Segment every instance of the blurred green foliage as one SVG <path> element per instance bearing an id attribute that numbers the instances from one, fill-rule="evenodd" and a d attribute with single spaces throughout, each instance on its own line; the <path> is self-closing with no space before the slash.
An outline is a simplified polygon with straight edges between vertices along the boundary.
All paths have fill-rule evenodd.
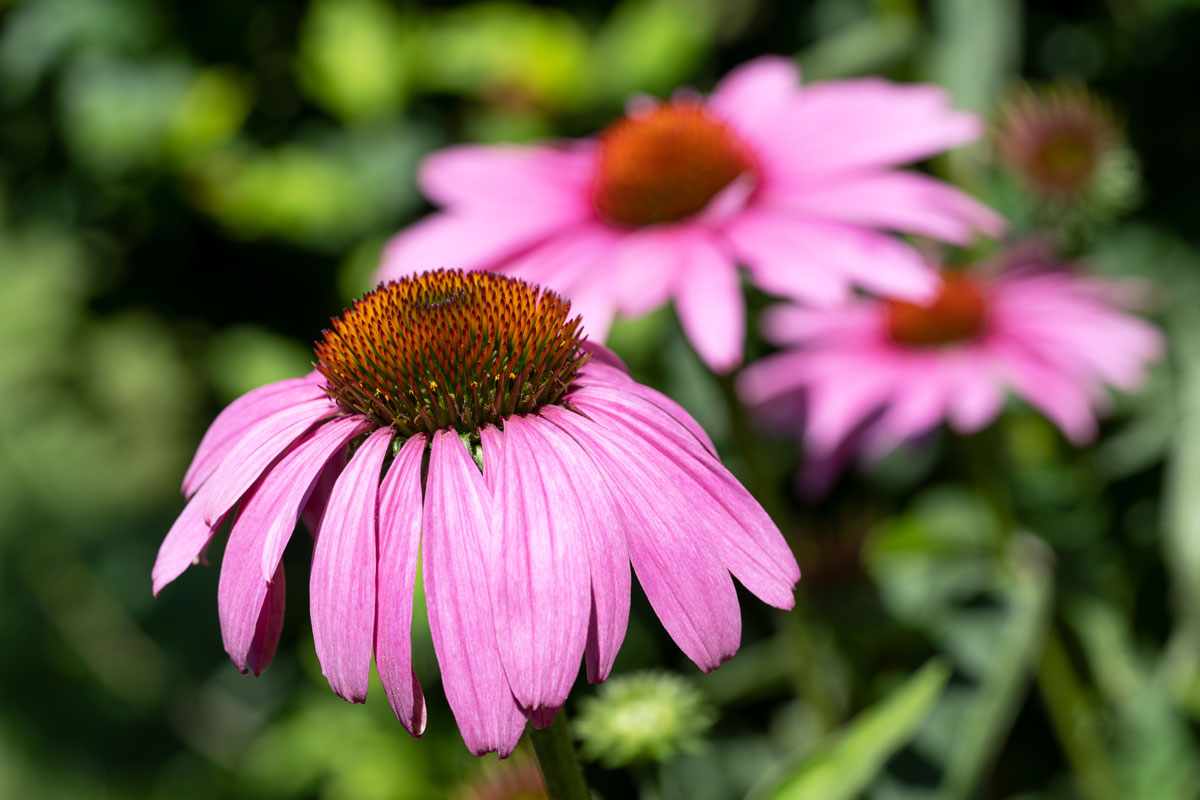
<path id="1" fill-rule="evenodd" d="M 563 0 L 549 5 L 519 2 L 0 0 L 0 616 L 0 797 L 192 798 L 231 797 L 418 798 L 447 796 L 479 774 L 441 697 L 423 607 L 415 613 L 414 658 L 430 699 L 428 734 L 414 742 L 392 718 L 377 684 L 365 709 L 344 704 L 326 689 L 307 634 L 304 539 L 286 554 L 292 589 L 280 655 L 262 679 L 240 677 L 224 657 L 215 614 L 216 568 L 198 566 L 153 600 L 148 575 L 158 543 L 183 504 L 175 492 L 193 447 L 219 407 L 251 387 L 308 369 L 308 345 L 328 318 L 366 287 L 386 236 L 425 213 L 414 176 L 422 155 L 449 142 L 586 135 L 618 116 L 630 94 L 708 88 L 726 70 L 762 52 L 796 54 L 809 80 L 868 74 L 936 81 L 992 120 L 1003 96 L 1022 81 L 1086 80 L 1115 103 L 1143 172 L 1141 204 L 1079 236 L 1074 247 L 1103 273 L 1142 279 L 1144 307 L 1167 329 L 1171 351 L 1141 395 L 1119 399 L 1096 447 L 1070 448 L 1047 423 L 1019 407 L 978 438 L 936 440 L 843 481 L 817 506 L 792 491 L 798 456 L 791 441 L 763 441 L 758 456 L 737 446 L 743 423 L 686 344 L 669 309 L 618 324 L 611 341 L 638 376 L 681 401 L 712 433 L 731 468 L 774 502 L 806 575 L 791 615 L 746 602 L 743 652 L 718 672 L 701 677 L 678 655 L 639 594 L 616 673 L 674 667 L 721 713 L 703 748 L 633 774 L 589 763 L 588 779 L 603 797 L 852 797 L 1191 798 L 1200 778 L 1200 290 L 1196 191 L 1200 122 L 1179 81 L 1200 74 L 1200 8 L 1191 0 L 1127 0 L 1121 3 L 913 0 Z M 986 141 L 930 166 L 1005 211 L 1024 235 L 1039 221 L 1030 200 L 999 179 Z"/>

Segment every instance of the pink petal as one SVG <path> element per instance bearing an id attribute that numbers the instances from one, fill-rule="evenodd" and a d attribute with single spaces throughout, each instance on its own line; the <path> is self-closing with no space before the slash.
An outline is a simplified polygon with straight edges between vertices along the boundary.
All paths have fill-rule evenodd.
<path id="1" fill-rule="evenodd" d="M 983 133 L 983 123 L 976 115 L 950 109 L 948 95 L 941 88 L 929 85 L 904 85 L 873 78 L 833 81 L 808 86 L 801 94 L 800 100 L 788 113 L 785 123 L 778 126 L 781 140 L 771 153 L 782 162 L 783 171 L 793 174 L 827 174 L 861 169 L 867 167 L 897 165 L 925 158 L 952 147 L 974 141 Z"/>
<path id="2" fill-rule="evenodd" d="M 759 212 L 748 213 L 726 226 L 722 234 L 737 257 L 748 269 L 752 282 L 768 293 L 794 298 L 818 306 L 837 306 L 847 302 L 851 293 L 851 283 L 842 269 L 831 269 L 807 256 L 803 230 L 796 228 L 792 220 L 780 214 Z"/>
<path id="3" fill-rule="evenodd" d="M 681 274 L 675 291 L 676 309 L 685 333 L 702 360 L 717 373 L 728 372 L 741 363 L 745 334 L 745 311 L 741 288 L 736 268 L 723 253 L 706 241 L 695 240 L 689 243 L 686 271 Z"/>
<path id="4" fill-rule="evenodd" d="M 813 221 L 791 216 L 784 211 L 757 210 L 746 214 L 726 231 L 737 252 L 747 259 L 753 279 L 769 291 L 776 291 L 803 301 L 829 305 L 836 298 L 835 285 L 845 292 L 852 283 L 885 296 L 920 301 L 926 300 L 939 286 L 937 274 L 913 248 L 888 235 L 846 225 Z"/>
<path id="5" fill-rule="evenodd" d="M 380 487 L 379 522 L 379 562 L 377 578 L 377 609 L 375 650 L 376 666 L 395 715 L 411 734 L 418 737 L 424 732 L 426 721 L 426 703 L 411 660 L 411 630 L 415 579 L 420 547 L 422 514 L 421 463 L 427 441 L 425 435 L 417 434 L 407 440 L 394 460 Z"/>
<path id="6" fill-rule="evenodd" d="M 920 382 L 919 374 L 898 372 L 890 362 L 857 353 L 841 354 L 831 354 L 830 358 L 841 358 L 844 364 L 843 368 L 821 380 L 814 381 L 809 393 L 809 410 L 806 428 L 806 444 L 817 458 L 830 457 L 858 426 L 874 413 L 914 388 L 908 384 L 915 378 Z"/>
<path id="7" fill-rule="evenodd" d="M 286 584 L 283 564 L 280 563 L 267 590 L 247 656 L 247 665 L 256 677 L 261 675 L 274 659 L 282 629 L 286 604 Z"/>
<path id="8" fill-rule="evenodd" d="M 206 431 L 186 472 L 183 482 L 183 491 L 186 496 L 191 497 L 238 441 L 253 425 L 274 414 L 293 406 L 324 397 L 323 380 L 319 373 L 313 372 L 306 376 L 279 381 L 259 387 L 239 397 L 222 410 Z"/>
<path id="9" fill-rule="evenodd" d="M 211 486 L 206 493 L 204 516 L 206 522 L 213 523 L 225 514 L 276 459 L 294 442 L 318 421 L 335 413 L 338 407 L 327 398 L 321 398 L 286 408 L 254 424 L 225 456 L 210 478 Z"/>
<path id="10" fill-rule="evenodd" d="M 424 513 L 424 578 L 430 625 L 446 696 L 468 749 L 476 756 L 495 749 L 503 758 L 512 752 L 526 723 L 509 687 L 500 662 L 481 544 L 490 534 L 489 519 L 492 503 L 478 469 L 456 433 L 440 431 L 434 434 L 429 462 Z"/>
<path id="11" fill-rule="evenodd" d="M 153 593 L 157 596 L 163 588 L 199 559 L 216 529 L 224 519 L 218 520 L 216 525 L 210 525 L 204 521 L 202 512 L 205 499 L 203 490 L 190 500 L 167 534 L 160 546 L 152 572 Z"/>
<path id="12" fill-rule="evenodd" d="M 503 433 L 490 425 L 482 431 L 485 462 L 500 461 L 491 534 L 483 550 L 489 573 L 500 659 L 516 702 L 529 713 L 562 707 L 575 679 L 586 643 L 590 603 L 586 523 L 570 482 L 552 450 L 530 430 L 532 424 L 518 415 L 506 418 Z"/>
<path id="13" fill-rule="evenodd" d="M 736 594 L 728 573 L 720 561 L 715 534 L 693 510 L 693 501 L 678 486 L 679 471 L 639 440 L 559 407 L 546 407 L 541 414 L 573 437 L 592 459 L 619 505 L 626 528 L 630 555 L 636 574 L 654 610 L 679 648 L 704 671 L 712 671 L 736 652 L 740 639 L 741 623 Z"/>
<path id="14" fill-rule="evenodd" d="M 712 454 L 716 454 L 715 446 L 706 432 L 699 424 L 683 407 L 667 396 L 648 386 L 632 380 L 623 368 L 618 369 L 599 362 L 594 358 L 580 370 L 574 384 L 579 387 L 593 385 L 614 387 L 635 395 L 653 404 L 671 416 L 692 434 L 700 444 Z"/>
<path id="15" fill-rule="evenodd" d="M 314 548 L 310 582 L 310 612 L 315 649 L 324 674 L 337 695 L 353 702 L 366 702 L 375 629 L 376 561 L 376 519 L 381 471 L 392 437 L 391 428 L 382 428 L 373 432 L 360 446 L 334 485 Z"/>
<path id="16" fill-rule="evenodd" d="M 527 424 L 539 441 L 538 449 L 543 459 L 552 465 L 569 485 L 568 490 L 578 504 L 581 536 L 586 547 L 591 590 L 590 614 L 585 652 L 588 680 L 593 683 L 603 682 L 610 673 L 627 628 L 631 583 L 630 566 L 623 521 L 610 491 L 590 458 L 570 436 L 556 426 L 536 417 L 530 417 Z"/>
<path id="17" fill-rule="evenodd" d="M 794 213 L 852 224 L 918 234 L 957 244 L 968 244 L 978 232 L 994 237 L 1003 233 L 1007 226 L 1003 218 L 970 196 L 950 185 L 919 173 L 894 171 L 840 177 L 819 182 L 797 181 L 793 185 L 773 188 L 771 202 Z"/>
<path id="18" fill-rule="evenodd" d="M 402 231 L 391 239 L 384 250 L 382 264 L 375 277 L 376 281 L 385 282 L 436 269 L 480 270 L 489 269 L 539 243 L 560 230 L 576 223 L 574 218 L 567 215 L 521 213 L 521 209 L 510 209 L 508 213 L 500 213 L 493 210 L 475 211 L 452 211 L 436 213 Z"/>
<path id="19" fill-rule="evenodd" d="M 505 209 L 516 206 L 539 211 L 578 207 L 580 218 L 590 214 L 590 190 L 595 168 L 596 150 L 593 142 L 581 141 L 566 147 L 494 145 L 460 145 L 444 148 L 426 158 L 419 169 L 419 183 L 424 194 L 436 203 L 445 206 L 482 206 Z"/>
<path id="20" fill-rule="evenodd" d="M 779 56 L 762 56 L 739 66 L 725 76 L 716 86 L 707 103 L 707 108 L 733 124 L 742 133 L 752 135 L 778 116 L 781 110 L 799 96 L 799 69 L 793 60 Z"/>
<path id="21" fill-rule="evenodd" d="M 315 540 L 330 496 L 337 479 L 348 462 L 349 458 L 349 448 L 344 446 L 340 452 L 331 457 L 313 487 L 311 493 L 302 510 L 301 517 L 303 523 L 311 537 Z"/>
<path id="22" fill-rule="evenodd" d="M 611 278 L 613 295 L 620 313 L 632 316 L 644 314 L 666 303 L 681 274 L 686 271 L 687 239 L 693 233 L 684 227 L 651 227 L 627 234 L 612 250 L 607 270 Z"/>
<path id="23" fill-rule="evenodd" d="M 294 529 L 301 510 L 314 483 L 330 457 L 348 441 L 365 430 L 369 424 L 361 418 L 344 417 L 320 426 L 284 456 L 247 495 L 233 525 L 222 561 L 218 590 L 218 607 L 225 647 L 235 665 L 244 672 L 249 668 L 255 633 L 270 583 L 277 571 L 283 550 Z"/>
<path id="24" fill-rule="evenodd" d="M 801 574 L 793 555 L 777 527 L 760 505 L 714 456 L 697 444 L 675 420 L 650 403 L 617 390 L 594 387 L 580 392 L 573 398 L 577 407 L 602 426 L 608 436 L 640 446 L 668 472 L 675 487 L 682 491 L 696 518 L 705 520 L 726 565 L 749 590 L 765 602 L 780 608 L 791 608 L 794 604 L 793 589 Z"/>

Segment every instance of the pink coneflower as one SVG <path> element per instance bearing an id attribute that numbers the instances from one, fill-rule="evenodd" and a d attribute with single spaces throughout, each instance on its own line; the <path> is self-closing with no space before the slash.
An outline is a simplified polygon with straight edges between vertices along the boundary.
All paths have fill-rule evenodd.
<path id="1" fill-rule="evenodd" d="M 741 362 L 744 337 L 744 307 L 737 266 L 744 265 L 752 282 L 764 290 L 809 303 L 832 305 L 846 300 L 853 284 L 889 296 L 920 300 L 936 288 L 936 277 L 913 248 L 883 231 L 890 229 L 963 244 L 977 231 L 994 234 L 1004 226 L 995 214 L 950 186 L 921 174 L 894 168 L 979 137 L 982 125 L 975 116 L 949 109 L 944 91 L 932 86 L 903 86 L 872 78 L 832 82 L 799 89 L 797 67 L 787 59 L 766 56 L 742 66 L 721 81 L 708 99 L 689 93 L 661 103 L 645 99 L 594 139 L 529 146 L 455 146 L 428 157 L 419 174 L 422 189 L 443 210 L 393 238 L 378 276 L 386 280 L 406 274 L 414 263 L 503 271 L 547 286 L 569 295 L 595 341 L 604 338 L 614 314 L 638 315 L 673 299 L 684 330 L 698 352 L 712 368 L 726 372 Z"/>
<path id="2" fill-rule="evenodd" d="M 548 725 L 565 700 L 584 656 L 589 681 L 605 680 L 624 636 L 630 599 L 630 563 L 654 609 L 682 651 L 706 672 L 731 657 L 740 643 L 740 615 L 730 572 L 766 603 L 787 608 L 800 573 L 785 541 L 758 504 L 721 464 L 704 432 L 676 403 L 631 379 L 610 352 L 585 342 L 565 300 L 518 280 L 490 274 L 439 271 L 386 284 L 353 304 L 315 347 L 317 372 L 259 388 L 231 403 L 208 430 L 183 481 L 188 504 L 160 548 L 153 576 L 156 593 L 199 557 L 222 519 L 233 520 L 221 568 L 218 601 L 224 645 L 238 669 L 260 673 L 274 654 L 285 602 L 281 555 L 305 506 L 318 519 L 310 585 L 312 628 L 317 655 L 333 690 L 348 701 L 365 700 L 372 653 L 393 710 L 408 730 L 419 736 L 425 724 L 424 701 L 411 665 L 409 636 L 419 551 L 433 639 L 445 693 L 470 751 L 510 753 L 529 718 L 537 728 Z"/>
<path id="3" fill-rule="evenodd" d="M 738 386 L 745 400 L 778 421 L 800 423 L 807 451 L 815 461 L 830 460 L 851 440 L 869 457 L 882 455 L 901 443 L 923 435 L 945 420 L 957 432 L 968 433 L 983 428 L 998 415 L 1010 389 L 1046 416 L 1074 443 L 1086 442 L 1096 434 L 1095 411 L 1106 403 L 1105 383 L 1130 392 L 1144 382 L 1146 365 L 1162 350 L 1162 338 L 1155 327 L 1116 308 L 1113 284 L 1073 274 L 1065 269 L 1028 264 L 990 278 L 983 270 L 944 273 L 943 287 L 933 301 L 923 305 L 896 301 L 863 300 L 838 309 L 818 310 L 783 305 L 767 310 L 763 320 L 764 335 L 784 350 L 747 367 Z"/>

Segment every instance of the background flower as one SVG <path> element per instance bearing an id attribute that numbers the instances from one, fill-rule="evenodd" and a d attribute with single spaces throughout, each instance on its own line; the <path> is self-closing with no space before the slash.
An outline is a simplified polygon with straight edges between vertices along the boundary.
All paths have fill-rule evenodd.
<path id="1" fill-rule="evenodd" d="M 1010 390 L 1044 414 L 1070 439 L 1080 445 L 1096 436 L 1096 412 L 1108 406 L 1104 385 L 1135 392 L 1145 380 L 1147 364 L 1161 355 L 1163 340 L 1157 328 L 1120 310 L 1118 286 L 1059 266 L 1020 260 L 996 276 L 984 268 L 943 273 L 943 287 L 930 303 L 865 299 L 835 310 L 776 305 L 763 315 L 764 336 L 785 349 L 748 367 L 739 380 L 742 394 L 749 404 L 766 408 L 772 419 L 787 419 L 801 426 L 806 449 L 818 460 L 828 459 L 851 440 L 870 457 L 879 457 L 904 442 L 925 434 L 944 421 L 962 434 L 977 431 L 997 417 Z"/>
<path id="2" fill-rule="evenodd" d="M 903 231 L 965 245 L 978 231 L 994 235 L 1004 228 L 999 217 L 959 190 L 920 173 L 897 171 L 899 166 L 976 139 L 983 130 L 976 116 L 951 110 L 945 92 L 934 86 L 894 84 L 873 78 L 801 86 L 794 62 L 767 56 L 741 66 L 720 81 L 707 100 L 683 91 L 665 103 L 643 98 L 632 100 L 628 113 L 593 139 L 519 147 L 462 145 L 433 154 L 420 168 L 421 189 L 444 210 L 396 236 L 388 246 L 378 279 L 403 276 L 415 264 L 504 271 L 550 286 L 571 297 L 595 340 L 604 340 L 614 313 L 640 315 L 672 299 L 684 329 L 700 356 L 714 369 L 725 372 L 741 363 L 745 333 L 745 313 L 737 266 L 746 265 L 751 281 L 766 291 L 821 305 L 843 302 L 853 286 L 911 299 L 927 296 L 937 281 L 915 250 L 884 231 Z"/>

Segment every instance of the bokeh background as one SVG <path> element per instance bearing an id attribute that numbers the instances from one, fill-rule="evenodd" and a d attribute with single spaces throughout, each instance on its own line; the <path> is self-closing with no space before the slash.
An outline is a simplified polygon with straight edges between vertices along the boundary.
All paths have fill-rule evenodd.
<path id="1" fill-rule="evenodd" d="M 428 734 L 414 742 L 392 718 L 378 685 L 365 708 L 340 702 L 323 682 L 308 633 L 305 537 L 288 552 L 289 611 L 277 661 L 260 679 L 238 675 L 220 647 L 214 567 L 192 569 L 155 600 L 149 573 L 160 540 L 183 505 L 177 486 L 200 434 L 222 405 L 253 386 L 308 371 L 311 341 L 348 300 L 365 290 L 385 238 L 428 210 L 413 181 L 421 155 L 450 142 L 590 134 L 619 115 L 630 93 L 708 87 L 734 65 L 764 52 L 797 56 L 807 81 L 868 74 L 941 83 L 962 106 L 995 120 L 1004 97 L 1022 82 L 1085 82 L 1114 104 L 1140 168 L 1141 188 L 1120 217 L 1073 228 L 1070 246 L 1103 272 L 1147 279 L 1152 316 L 1168 330 L 1169 353 L 1142 394 L 1119 399 L 1095 447 L 1073 449 L 1041 418 L 1018 410 L 978 438 L 947 438 L 844 478 L 817 504 L 790 491 L 799 456 L 790 442 L 768 442 L 767 481 L 778 485 L 805 578 L 792 615 L 747 602 L 743 652 L 718 672 L 703 677 L 676 651 L 639 595 L 616 673 L 659 667 L 676 671 L 699 690 L 717 722 L 694 751 L 629 771 L 588 764 L 588 779 L 605 797 L 724 798 L 781 788 L 795 797 L 1186 798 L 1200 796 L 1200 232 L 1200 3 L 1183 0 L 660 0 L 434 3 L 375 0 L 0 0 L 0 798 L 426 798 L 458 795 L 492 765 L 467 754 L 440 694 L 428 631 L 417 622 L 416 662 L 430 700 Z M 639 376 L 679 400 L 711 431 L 735 473 L 762 481 L 732 442 L 740 427 L 667 310 L 618 325 L 611 342 Z M 931 165 L 1031 230 L 1046 222 L 999 176 L 986 143 Z M 1024 532 L 999 549 L 985 487 L 969 485 L 963 465 L 996 446 L 1012 456 L 1002 480 L 1013 492 Z M 1078 726 L 1065 747 L 1054 718 Z M 596 691 L 581 684 L 571 703 Z"/>

